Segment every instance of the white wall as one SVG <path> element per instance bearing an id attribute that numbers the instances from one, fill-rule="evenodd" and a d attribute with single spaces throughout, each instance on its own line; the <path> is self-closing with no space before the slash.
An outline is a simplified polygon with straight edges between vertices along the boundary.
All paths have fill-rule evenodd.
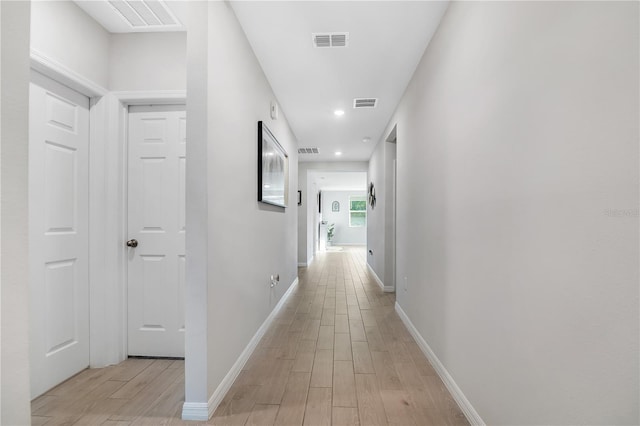
<path id="1" fill-rule="evenodd" d="M 70 1 L 34 1 L 32 5 L 31 36 L 31 48 L 59 63 L 63 64 L 68 68 L 89 80 L 105 88 L 109 85 L 109 33 L 74 3 Z"/>
<path id="2" fill-rule="evenodd" d="M 190 391 L 192 385 L 200 386 L 204 374 L 207 382 L 207 399 L 213 394 L 258 329 L 297 276 L 296 255 L 297 208 L 297 142 L 283 113 L 277 121 L 269 118 L 270 103 L 275 97 L 230 6 L 225 2 L 193 3 L 190 16 L 200 16 L 189 23 L 188 56 L 188 125 L 189 143 L 187 154 L 189 165 L 187 180 L 189 189 L 187 196 L 187 227 L 191 230 L 187 242 L 188 303 L 197 306 L 196 314 L 189 312 L 187 320 L 187 402 L 202 402 L 202 396 Z M 264 121 L 289 155 L 289 206 L 284 209 L 257 202 L 257 122 Z M 199 367 L 191 358 L 193 349 L 189 344 L 204 336 L 206 358 Z M 269 277 L 273 274 L 280 274 L 280 285 L 271 290 Z M 202 302 L 195 298 L 204 296 L 207 304 L 205 318 L 201 318 Z M 195 179 L 205 180 L 200 184 L 193 183 Z"/>
<path id="3" fill-rule="evenodd" d="M 1 44 L 0 91 L 1 95 L 0 108 L 0 177 L 2 185 L 0 191 L 0 231 L 2 238 L 0 243 L 1 269 L 0 279 L 1 303 L 0 356 L 1 400 L 0 425 L 17 425 L 30 424 L 29 355 L 28 347 L 29 325 L 28 282 L 28 216 L 27 193 L 29 55 L 30 1 L 0 2 L 0 38 Z"/>
<path id="4" fill-rule="evenodd" d="M 313 250 L 313 222 L 314 206 L 316 206 L 315 210 L 317 213 L 317 202 L 315 196 L 315 189 L 310 189 L 308 181 L 307 171 L 304 163 L 300 162 L 298 166 L 298 190 L 301 190 L 302 203 L 298 208 L 298 229 L 297 233 L 298 237 L 298 266 L 306 266 L 312 261 L 314 253 Z M 314 191 L 314 194 L 309 193 Z"/>
<path id="5" fill-rule="evenodd" d="M 298 264 L 302 266 L 307 265 L 312 261 L 314 254 L 314 246 L 317 235 L 316 231 L 318 223 L 318 218 L 317 193 L 318 189 L 308 177 L 309 171 L 346 172 L 358 172 L 367 171 L 368 166 L 368 162 L 300 162 L 298 175 L 299 183 L 298 189 L 302 190 L 303 201 L 303 205 L 298 208 Z"/>
<path id="6" fill-rule="evenodd" d="M 186 90 L 186 32 L 110 34 L 92 18 L 71 1 L 33 1 L 32 14 L 31 48 L 89 80 L 112 91 L 149 90 Z"/>
<path id="7" fill-rule="evenodd" d="M 386 146 L 388 143 L 383 138 L 376 147 L 369 162 L 369 166 L 367 178 L 367 182 L 374 184 L 376 196 L 376 203 L 373 208 L 367 203 L 367 262 L 380 280 L 385 284 L 386 263 L 385 261 L 386 247 L 385 243 L 386 235 L 385 231 L 386 205 L 386 198 L 385 193 L 387 180 L 385 179 L 386 171 Z"/>
<path id="8" fill-rule="evenodd" d="M 397 143 L 385 142 L 385 162 L 384 166 L 385 172 L 384 180 L 385 180 L 383 197 L 385 209 L 384 214 L 384 233 L 385 237 L 384 254 L 384 284 L 387 290 L 394 288 L 396 279 L 394 273 L 395 251 L 395 190 L 395 173 L 394 168 L 397 157 Z"/>
<path id="9" fill-rule="evenodd" d="M 366 226 L 362 227 L 349 227 L 349 196 L 359 196 L 366 197 L 366 191 L 322 191 L 322 218 L 330 224 L 335 223 L 333 245 L 366 245 Z M 332 205 L 333 201 L 338 201 L 340 206 L 339 212 L 332 212 Z"/>
<path id="10" fill-rule="evenodd" d="M 396 158 L 396 143 L 386 141 L 390 131 L 384 132 L 369 161 L 368 182 L 374 182 L 376 197 L 376 204 L 374 208 L 368 205 L 367 252 L 367 262 L 384 285 L 387 291 L 392 291 L 395 285 L 394 266 L 395 252 L 394 237 L 394 193 L 395 189 L 394 162 Z"/>
<path id="11" fill-rule="evenodd" d="M 186 90 L 186 32 L 167 32 L 165 33 L 145 33 L 111 34 L 110 41 L 109 89 L 115 91 L 138 90 Z"/>
<path id="12" fill-rule="evenodd" d="M 208 384 L 208 313 L 207 309 L 209 271 L 207 263 L 208 259 L 208 183 L 209 179 L 208 166 L 209 111 L 208 74 L 209 70 L 208 9 L 207 3 L 193 1 L 188 9 L 189 19 L 187 51 L 187 97 L 189 101 L 187 105 L 187 133 L 189 140 L 186 150 L 187 160 L 189 165 L 186 169 L 186 224 L 192 232 L 187 232 L 185 241 L 186 253 L 186 284 L 185 304 L 189 307 L 186 311 L 185 354 L 185 402 L 192 403 L 207 404 L 209 399 Z"/>
<path id="13" fill-rule="evenodd" d="M 398 277 L 408 277 L 408 291 L 398 289 L 397 301 L 487 424 L 638 424 L 638 318 L 639 222 L 638 215 L 639 65 L 639 4 L 618 2 L 453 2 L 420 63 L 388 128 L 398 124 Z"/>

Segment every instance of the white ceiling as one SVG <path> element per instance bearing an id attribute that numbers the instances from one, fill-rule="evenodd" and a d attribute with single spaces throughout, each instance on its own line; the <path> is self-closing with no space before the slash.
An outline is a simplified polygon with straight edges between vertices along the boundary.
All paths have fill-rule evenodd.
<path id="1" fill-rule="evenodd" d="M 299 154 L 300 161 L 368 161 L 378 140 L 388 135 L 382 135 L 423 53 L 448 5 L 448 1 L 260 1 L 231 1 L 232 6 L 247 37 L 298 140 L 300 147 L 318 147 L 320 154 Z M 77 4 L 110 32 L 180 31 L 185 29 L 187 1 L 181 0 L 74 0 Z M 116 7 L 134 9 L 146 4 L 151 10 L 164 5 L 179 24 L 173 25 L 143 25 L 133 26 L 126 21 Z M 349 32 L 347 47 L 315 48 L 312 42 L 312 33 Z M 354 98 L 378 98 L 377 108 L 353 109 Z M 339 108 L 346 113 L 339 118 L 333 113 Z M 343 155 L 335 156 L 337 150 Z"/>
<path id="2" fill-rule="evenodd" d="M 448 3 L 431 1 L 232 1 L 232 6 L 291 126 L 298 139 L 300 147 L 318 147 L 321 154 L 299 154 L 300 161 L 367 161 L 382 134 L 446 8 Z M 311 33 L 349 32 L 348 48 L 314 48 Z M 376 109 L 353 109 L 353 100 L 357 97 L 379 98 Z M 346 112 L 341 118 L 334 115 L 336 108 Z M 364 137 L 371 137 L 371 142 L 363 142 Z M 339 158 L 333 154 L 337 151 L 343 152 Z"/>
<path id="3" fill-rule="evenodd" d="M 316 184 L 317 189 L 324 191 L 367 191 L 367 172 L 334 172 L 308 171 L 308 181 L 312 183 Z"/>

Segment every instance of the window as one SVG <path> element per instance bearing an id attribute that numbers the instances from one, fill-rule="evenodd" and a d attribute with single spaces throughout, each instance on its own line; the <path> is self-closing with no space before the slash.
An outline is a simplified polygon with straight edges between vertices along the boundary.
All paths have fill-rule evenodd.
<path id="1" fill-rule="evenodd" d="M 349 196 L 349 227 L 362 227 L 366 226 L 366 196 Z"/>

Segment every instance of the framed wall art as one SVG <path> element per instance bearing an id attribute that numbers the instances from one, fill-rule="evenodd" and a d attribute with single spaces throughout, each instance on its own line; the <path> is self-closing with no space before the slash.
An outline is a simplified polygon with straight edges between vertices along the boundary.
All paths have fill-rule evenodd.
<path id="1" fill-rule="evenodd" d="M 259 120 L 258 125 L 258 201 L 269 204 L 285 208 L 287 206 L 288 180 L 288 156 L 286 152 L 271 132 L 263 122 Z"/>

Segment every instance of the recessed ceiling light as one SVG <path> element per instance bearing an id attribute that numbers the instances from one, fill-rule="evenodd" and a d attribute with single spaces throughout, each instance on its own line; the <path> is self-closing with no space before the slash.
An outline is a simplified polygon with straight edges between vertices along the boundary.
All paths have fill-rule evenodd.
<path id="1" fill-rule="evenodd" d="M 361 140 L 366 143 L 371 141 L 371 138 L 367 136 L 368 137 L 365 137 Z"/>
<path id="2" fill-rule="evenodd" d="M 270 186 L 271 185 L 267 184 L 262 185 L 265 187 L 263 188 L 270 188 Z"/>
<path id="3" fill-rule="evenodd" d="M 341 156 L 342 154 L 342 152 L 338 151 L 336 151 L 335 154 L 337 156 Z"/>
<path id="4" fill-rule="evenodd" d="M 344 115 L 344 111 L 342 110 L 335 110 L 334 113 L 336 116 L 340 116 Z"/>

